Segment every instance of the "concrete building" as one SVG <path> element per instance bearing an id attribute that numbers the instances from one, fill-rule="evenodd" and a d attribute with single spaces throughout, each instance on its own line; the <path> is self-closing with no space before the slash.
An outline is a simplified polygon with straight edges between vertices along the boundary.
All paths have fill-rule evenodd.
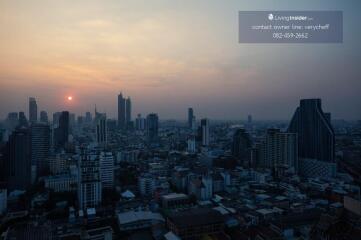
<path id="1" fill-rule="evenodd" d="M 114 158 L 111 152 L 101 152 L 99 157 L 100 163 L 100 177 L 102 185 L 103 188 L 112 189 L 114 186 Z"/>
<path id="2" fill-rule="evenodd" d="M 79 168 L 78 179 L 78 195 L 79 207 L 84 210 L 88 208 L 93 208 L 97 206 L 101 203 L 102 197 L 102 189 L 100 176 L 99 161 L 99 157 L 95 154 L 91 154 L 83 153 L 80 160 L 78 170 Z"/>

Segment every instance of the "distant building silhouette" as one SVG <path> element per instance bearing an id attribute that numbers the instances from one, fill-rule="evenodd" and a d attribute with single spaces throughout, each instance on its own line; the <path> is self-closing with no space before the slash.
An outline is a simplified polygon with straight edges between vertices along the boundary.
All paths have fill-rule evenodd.
<path id="1" fill-rule="evenodd" d="M 31 151 L 32 173 L 32 182 L 34 182 L 37 176 L 42 175 L 46 173 L 49 167 L 46 161 L 48 157 L 50 145 L 50 128 L 48 124 L 40 123 L 35 123 L 37 124 L 32 124 L 30 129 L 31 131 Z"/>
<path id="2" fill-rule="evenodd" d="M 126 104 L 125 97 L 124 99 L 122 94 L 121 92 L 118 96 L 118 128 L 121 129 L 125 129 L 126 120 L 125 117 L 126 108 Z"/>
<path id="3" fill-rule="evenodd" d="M 5 161 L 7 177 L 8 187 L 11 190 L 26 190 L 31 184 L 31 138 L 29 129 L 23 127 L 17 129 L 9 136 L 9 140 L 7 143 L 5 153 Z"/>
<path id="4" fill-rule="evenodd" d="M 48 115 L 46 111 L 41 111 L 40 114 L 40 122 L 44 123 L 48 123 L 49 119 L 48 121 Z"/>
<path id="5" fill-rule="evenodd" d="M 96 129 L 96 139 L 98 144 L 104 146 L 106 145 L 107 141 L 107 122 L 106 115 L 104 114 L 100 114 L 102 115 L 97 118 Z"/>
<path id="6" fill-rule="evenodd" d="M 136 119 L 136 123 L 135 126 L 136 130 L 140 131 L 144 131 L 146 127 L 146 119 L 141 116 L 141 114 L 138 114 Z"/>
<path id="7" fill-rule="evenodd" d="M 201 138 L 202 146 L 208 146 L 210 141 L 209 130 L 209 120 L 205 118 L 203 119 L 201 119 L 201 124 L 200 128 L 201 134 Z"/>
<path id="8" fill-rule="evenodd" d="M 155 113 L 150 113 L 152 114 L 148 114 L 146 122 L 147 130 L 147 136 L 148 142 L 152 143 L 153 142 L 157 142 L 158 138 L 158 115 Z"/>
<path id="9" fill-rule="evenodd" d="M 126 108 L 125 115 L 126 123 L 126 127 L 127 129 L 131 129 L 132 127 L 132 105 L 130 97 L 129 96 L 126 100 Z"/>
<path id="10" fill-rule="evenodd" d="M 85 118 L 85 122 L 87 123 L 91 123 L 92 121 L 92 114 L 90 112 L 86 112 Z"/>
<path id="11" fill-rule="evenodd" d="M 245 129 L 241 128 L 242 129 L 237 129 L 233 136 L 232 149 L 232 154 L 239 162 L 242 166 L 246 166 L 249 167 L 251 163 L 252 143 L 251 137 Z"/>
<path id="12" fill-rule="evenodd" d="M 53 114 L 53 124 L 54 126 L 58 126 L 59 124 L 59 117 L 60 119 L 61 112 L 56 112 L 54 113 Z"/>
<path id="13" fill-rule="evenodd" d="M 188 126 L 191 130 L 192 128 L 193 119 L 194 115 L 193 117 L 194 111 L 193 113 L 193 108 L 188 108 Z"/>
<path id="14" fill-rule="evenodd" d="M 8 129 L 13 130 L 18 124 L 19 119 L 18 117 L 18 113 L 16 112 L 9 112 L 5 122 Z"/>
<path id="15" fill-rule="evenodd" d="M 38 116 L 36 115 L 38 114 L 37 110 L 37 106 L 36 99 L 34 97 L 30 97 L 29 100 L 29 119 L 30 123 L 36 123 L 37 121 Z"/>
<path id="16" fill-rule="evenodd" d="M 25 115 L 24 112 L 19 112 L 19 119 L 17 127 L 28 127 L 28 125 L 29 125 Z"/>
<path id="17" fill-rule="evenodd" d="M 333 176 L 336 174 L 335 155 L 335 137 L 333 128 L 331 124 L 331 115 L 323 112 L 321 105 L 321 99 L 302 99 L 299 106 L 296 110 L 288 128 L 289 132 L 298 134 L 298 139 L 300 163 L 300 174 L 307 176 Z"/>
<path id="18" fill-rule="evenodd" d="M 58 128 L 55 129 L 55 135 L 54 133 L 55 140 L 54 138 L 55 145 L 57 148 L 61 148 L 65 146 L 65 142 L 66 144 L 68 142 L 69 132 L 69 112 L 67 111 L 63 111 L 60 116 L 59 119 L 59 124 Z"/>

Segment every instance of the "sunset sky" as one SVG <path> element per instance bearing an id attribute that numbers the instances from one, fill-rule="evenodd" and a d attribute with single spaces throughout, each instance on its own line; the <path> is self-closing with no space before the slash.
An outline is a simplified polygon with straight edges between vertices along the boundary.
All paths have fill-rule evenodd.
<path id="1" fill-rule="evenodd" d="M 27 0 L 0 0 L 0 119 L 4 119 L 9 111 L 28 111 L 28 97 L 36 97 L 39 110 L 47 110 L 50 116 L 54 111 L 69 110 L 78 114 L 93 110 L 96 103 L 99 111 L 107 112 L 108 116 L 116 117 L 117 94 L 121 91 L 133 100 L 133 117 L 138 113 L 158 112 L 161 119 L 170 118 L 185 119 L 188 107 L 193 106 L 196 117 L 208 117 L 212 119 L 244 119 L 250 113 L 257 119 L 290 119 L 301 98 L 322 97 L 324 110 L 332 113 L 334 118 L 361 119 L 361 0 L 340 1 L 334 0 L 314 1 L 275 1 L 205 0 L 201 1 L 187 0 L 172 1 L 168 0 L 111 0 L 98 1 L 86 0 L 37 1 Z M 238 44 L 238 14 L 239 10 L 343 10 L 344 22 L 344 42 L 339 44 Z M 73 96 L 73 101 L 67 101 L 67 96 Z"/>

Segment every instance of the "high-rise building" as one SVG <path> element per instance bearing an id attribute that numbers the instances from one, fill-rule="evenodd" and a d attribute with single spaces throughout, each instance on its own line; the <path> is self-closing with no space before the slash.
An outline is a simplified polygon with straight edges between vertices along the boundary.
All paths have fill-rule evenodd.
<path id="1" fill-rule="evenodd" d="M 146 126 L 146 119 L 141 116 L 141 114 L 138 114 L 136 120 L 136 125 L 135 123 L 136 130 L 142 131 L 145 130 Z"/>
<path id="2" fill-rule="evenodd" d="M 67 111 L 63 111 L 60 116 L 59 119 L 59 126 L 55 130 L 54 138 L 55 136 L 54 143 L 55 141 L 55 146 L 59 148 L 64 147 L 65 143 L 69 142 L 68 141 L 69 133 L 69 112 Z"/>
<path id="3" fill-rule="evenodd" d="M 336 172 L 335 153 L 335 136 L 333 128 L 331 124 L 331 114 L 322 112 L 321 99 L 302 99 L 300 102 L 300 106 L 297 108 L 289 125 L 288 132 L 297 133 L 298 137 L 298 150 L 300 167 L 299 168 L 300 174 L 307 177 L 318 176 L 330 177 L 335 176 Z"/>
<path id="4" fill-rule="evenodd" d="M 132 118 L 131 113 L 132 115 L 132 106 L 130 97 L 129 96 L 126 100 L 126 126 L 128 129 L 131 128 Z"/>
<path id="5" fill-rule="evenodd" d="M 85 120 L 84 116 L 78 116 L 77 119 L 77 125 L 82 125 L 85 121 Z"/>
<path id="6" fill-rule="evenodd" d="M 18 113 L 16 112 L 9 112 L 5 122 L 6 124 L 7 129 L 11 130 L 15 128 L 18 124 Z"/>
<path id="7" fill-rule="evenodd" d="M 24 113 L 25 112 L 19 112 L 19 119 L 17 128 L 18 127 L 28 127 L 28 122 Z"/>
<path id="8" fill-rule="evenodd" d="M 29 119 L 30 123 L 36 123 L 37 121 L 37 106 L 36 99 L 34 97 L 30 97 L 29 100 Z"/>
<path id="9" fill-rule="evenodd" d="M 117 120 L 113 119 L 107 119 L 107 127 L 108 131 L 115 131 L 117 128 Z"/>
<path id="10" fill-rule="evenodd" d="M 73 113 L 69 113 L 69 124 L 70 128 L 74 127 L 75 125 L 76 119 L 76 115 Z"/>
<path id="11" fill-rule="evenodd" d="M 114 186 L 114 158 L 111 152 L 101 152 L 100 155 L 100 176 L 103 189 L 104 188 L 112 189 Z"/>
<path id="12" fill-rule="evenodd" d="M 233 136 L 232 149 L 232 155 L 236 158 L 238 159 L 239 163 L 243 166 L 247 166 L 249 167 L 251 163 L 252 145 L 252 141 L 250 136 L 246 130 L 244 129 L 237 129 Z"/>
<path id="13" fill-rule="evenodd" d="M 47 172 L 48 168 L 47 160 L 49 152 L 50 144 L 50 129 L 49 125 L 42 123 L 35 123 L 37 124 L 32 124 L 30 129 L 31 131 L 31 151 L 32 173 L 32 182 L 34 182 L 37 176 L 42 175 Z"/>
<path id="14" fill-rule="evenodd" d="M 93 208 L 97 206 L 101 203 L 102 197 L 102 190 L 100 176 L 99 162 L 99 158 L 97 154 L 88 154 L 83 152 L 80 160 L 78 170 L 79 168 L 78 179 L 78 195 L 79 207 L 84 210 L 88 208 Z"/>
<path id="15" fill-rule="evenodd" d="M 193 116 L 194 118 L 193 112 L 193 108 L 188 108 L 188 126 L 191 130 L 192 129 L 193 121 Z"/>
<path id="16" fill-rule="evenodd" d="M 187 142 L 187 151 L 190 153 L 195 153 L 196 151 L 196 142 L 195 137 L 196 136 L 192 135 L 188 137 Z"/>
<path id="17" fill-rule="evenodd" d="M 248 115 L 246 125 L 245 123 L 245 128 L 246 128 L 248 132 L 253 132 L 253 120 L 252 115 Z"/>
<path id="18" fill-rule="evenodd" d="M 146 123 L 147 129 L 147 134 L 148 142 L 156 142 L 158 139 L 158 115 L 155 113 L 150 113 L 152 114 L 148 114 Z"/>
<path id="19" fill-rule="evenodd" d="M 124 99 L 122 94 L 121 92 L 118 96 L 118 125 L 119 129 L 125 129 L 126 123 L 125 115 L 126 111 L 126 104 L 125 97 Z"/>
<path id="20" fill-rule="evenodd" d="M 92 116 L 90 112 L 86 112 L 85 118 L 85 122 L 87 123 L 91 123 L 92 121 Z"/>
<path id="21" fill-rule="evenodd" d="M 53 124 L 54 126 L 58 126 L 59 124 L 59 119 L 61 115 L 61 112 L 56 112 L 54 113 L 53 114 Z"/>
<path id="22" fill-rule="evenodd" d="M 98 144 L 103 146 L 106 145 L 107 141 L 107 122 L 106 115 L 104 114 L 100 114 L 102 115 L 97 118 L 96 129 L 96 139 Z"/>
<path id="23" fill-rule="evenodd" d="M 258 167 L 267 168 L 274 170 L 276 170 L 280 168 L 284 168 L 296 171 L 298 166 L 298 153 L 297 134 L 294 133 L 282 132 L 278 129 L 273 129 L 268 129 L 265 138 L 263 142 L 256 145 L 256 151 L 251 152 L 258 156 L 252 156 L 252 161 L 254 161 L 254 165 Z"/>
<path id="24" fill-rule="evenodd" d="M 266 157 L 265 162 L 265 166 L 270 168 L 274 168 L 282 165 L 286 165 L 289 167 L 297 167 L 298 148 L 297 143 L 297 135 L 293 133 L 286 133 L 282 132 L 278 129 L 267 129 L 266 139 L 265 156 Z"/>
<path id="25" fill-rule="evenodd" d="M 44 123 L 48 123 L 48 115 L 46 111 L 41 111 L 40 114 L 40 122 Z"/>
<path id="26" fill-rule="evenodd" d="M 30 186 L 31 182 L 31 139 L 30 132 L 28 128 L 18 128 L 9 136 L 9 140 L 7 143 L 5 153 L 5 159 L 7 178 L 8 185 L 8 189 L 13 190 L 26 190 Z"/>
<path id="27" fill-rule="evenodd" d="M 201 127 L 201 132 L 202 146 L 208 146 L 210 141 L 209 130 L 209 120 L 205 118 L 203 119 L 201 119 L 201 124 L 200 129 Z"/>
<path id="28" fill-rule="evenodd" d="M 191 129 L 195 132 L 197 129 L 196 117 L 194 115 L 192 119 L 192 124 Z"/>
<path id="29" fill-rule="evenodd" d="M 252 124 L 252 115 L 248 115 L 247 123 L 250 124 Z"/>
<path id="30" fill-rule="evenodd" d="M 142 174 L 138 179 L 138 185 L 139 191 L 142 196 L 152 196 L 155 190 L 155 188 L 156 182 L 154 177 L 150 174 Z"/>

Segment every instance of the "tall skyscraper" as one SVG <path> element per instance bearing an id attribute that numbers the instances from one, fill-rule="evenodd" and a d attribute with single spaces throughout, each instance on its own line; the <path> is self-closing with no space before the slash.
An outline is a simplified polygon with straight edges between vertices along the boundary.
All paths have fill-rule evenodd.
<path id="1" fill-rule="evenodd" d="M 265 151 L 266 149 L 265 158 L 265 166 L 270 168 L 274 168 L 281 165 L 287 165 L 290 167 L 295 167 L 297 164 L 297 154 L 298 156 L 296 134 L 292 133 L 286 133 L 282 132 L 278 129 L 268 129 L 266 136 L 266 144 Z"/>
<path id="2" fill-rule="evenodd" d="M 195 153 L 196 151 L 196 140 L 194 135 L 192 135 L 188 137 L 187 142 L 187 151 L 190 153 Z"/>
<path id="3" fill-rule="evenodd" d="M 100 176 L 99 162 L 99 158 L 97 154 L 86 154 L 84 149 L 79 163 L 78 184 L 78 195 L 79 207 L 84 210 L 88 208 L 93 208 L 97 206 L 101 203 L 102 195 L 102 190 Z"/>
<path id="4" fill-rule="evenodd" d="M 59 124 L 59 119 L 61 115 L 61 112 L 56 112 L 54 113 L 53 114 L 53 124 L 54 126 L 58 126 Z"/>
<path id="5" fill-rule="evenodd" d="M 92 122 L 92 116 L 90 112 L 86 112 L 85 118 L 85 122 L 90 123 Z"/>
<path id="6" fill-rule="evenodd" d="M 112 189 L 114 186 L 114 158 L 111 152 L 101 152 L 100 155 L 100 176 L 103 189 L 104 188 Z"/>
<path id="7" fill-rule="evenodd" d="M 252 145 L 252 141 L 250 136 L 246 130 L 244 129 L 237 129 L 233 136 L 232 149 L 232 154 L 239 162 L 242 166 L 246 166 L 249 167 L 251 163 Z"/>
<path id="8" fill-rule="evenodd" d="M 6 127 L 10 130 L 13 130 L 18 124 L 18 113 L 16 112 L 9 112 L 5 122 L 6 123 Z"/>
<path id="9" fill-rule="evenodd" d="M 146 124 L 146 119 L 141 116 L 141 114 L 138 114 L 136 120 L 136 125 L 135 123 L 136 130 L 142 131 L 145 130 Z"/>
<path id="10" fill-rule="evenodd" d="M 158 115 L 155 113 L 150 113 L 152 114 L 148 114 L 146 123 L 147 129 L 147 134 L 148 142 L 156 142 L 158 139 Z"/>
<path id="11" fill-rule="evenodd" d="M 41 111 L 40 114 L 40 122 L 44 123 L 48 123 L 49 119 L 48 121 L 48 115 L 46 111 Z"/>
<path id="12" fill-rule="evenodd" d="M 82 125 L 83 124 L 85 120 L 84 116 L 78 116 L 77 119 L 77 123 L 78 125 Z"/>
<path id="13" fill-rule="evenodd" d="M 188 108 L 188 126 L 191 130 L 192 129 L 193 119 L 193 108 Z"/>
<path id="14" fill-rule="evenodd" d="M 335 152 L 335 137 L 333 128 L 331 124 L 331 117 L 329 113 L 324 113 L 321 104 L 321 99 L 302 99 L 299 106 L 296 110 L 290 123 L 288 130 L 289 132 L 298 134 L 298 151 L 300 159 L 300 174 L 307 176 L 324 176 L 328 177 L 336 175 Z"/>
<path id="15" fill-rule="evenodd" d="M 7 143 L 5 153 L 5 160 L 7 177 L 8 187 L 11 190 L 26 190 L 30 186 L 31 182 L 31 141 L 30 132 L 28 128 L 18 128 L 9 136 L 9 140 Z"/>
<path id="16" fill-rule="evenodd" d="M 28 125 L 29 125 L 25 115 L 24 112 L 19 112 L 19 116 L 18 127 L 28 127 Z"/>
<path id="17" fill-rule="evenodd" d="M 130 97 L 129 96 L 126 100 L 126 128 L 129 128 L 127 129 L 131 128 L 131 124 L 132 118 L 131 113 L 132 115 L 132 106 Z"/>
<path id="18" fill-rule="evenodd" d="M 124 99 L 122 94 L 121 92 L 118 96 L 118 125 L 119 129 L 125 129 L 126 120 L 125 117 L 126 108 L 126 104 L 125 97 Z"/>
<path id="19" fill-rule="evenodd" d="M 209 130 L 209 120 L 205 118 L 201 120 L 201 127 L 200 125 L 201 130 L 202 146 L 208 146 L 210 141 Z"/>
<path id="20" fill-rule="evenodd" d="M 50 145 L 50 129 L 49 125 L 42 123 L 38 123 L 36 124 L 32 124 L 30 129 L 31 131 L 31 151 L 32 173 L 32 182 L 34 182 L 37 176 L 44 174 L 48 169 L 48 165 L 46 160 L 48 157 Z"/>
<path id="21" fill-rule="evenodd" d="M 107 141 L 107 121 L 106 116 L 105 114 L 101 114 L 97 119 L 96 128 L 96 139 L 98 144 L 104 146 L 106 145 Z"/>
<path id="22" fill-rule="evenodd" d="M 252 115 L 248 115 L 246 124 L 245 125 L 246 128 L 248 132 L 253 132 L 253 120 Z"/>
<path id="23" fill-rule="evenodd" d="M 65 143 L 69 142 L 68 141 L 69 133 L 69 112 L 67 111 L 63 111 L 60 116 L 59 119 L 59 124 L 58 128 L 55 129 L 55 138 L 54 143 L 55 141 L 55 146 L 59 148 L 64 147 Z"/>
<path id="24" fill-rule="evenodd" d="M 73 128 L 75 126 L 76 120 L 76 115 L 73 113 L 69 113 L 69 124 L 70 128 Z"/>
<path id="25" fill-rule="evenodd" d="M 30 123 L 36 123 L 37 121 L 37 106 L 36 99 L 34 97 L 30 97 L 29 100 L 29 119 Z"/>
<path id="26" fill-rule="evenodd" d="M 252 115 L 248 115 L 247 123 L 250 124 L 252 124 Z"/>

